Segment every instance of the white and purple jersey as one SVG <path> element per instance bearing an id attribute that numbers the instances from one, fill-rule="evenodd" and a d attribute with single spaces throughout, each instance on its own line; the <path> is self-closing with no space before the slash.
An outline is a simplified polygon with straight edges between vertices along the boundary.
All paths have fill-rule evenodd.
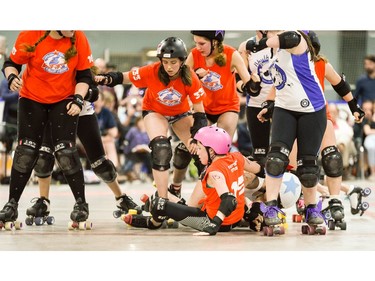
<path id="1" fill-rule="evenodd" d="M 248 58 L 250 73 L 256 73 L 260 76 L 261 82 L 261 90 L 259 96 L 253 97 L 247 96 L 247 106 L 261 108 L 261 104 L 266 100 L 270 90 L 273 84 L 269 69 L 271 53 L 271 49 L 269 47 L 258 52 L 249 54 Z"/>
<path id="2" fill-rule="evenodd" d="M 314 63 L 311 59 L 311 55 L 309 51 L 299 55 L 292 54 L 283 49 L 277 49 L 275 56 L 271 58 L 270 71 L 271 75 L 276 91 L 275 107 L 280 107 L 289 110 L 299 112 L 315 112 L 324 108 L 326 103 L 323 91 L 320 85 L 319 81 L 315 72 Z"/>
<path id="3" fill-rule="evenodd" d="M 95 113 L 94 106 L 95 105 L 91 102 L 87 101 L 84 100 L 84 103 L 81 111 L 79 115 L 80 116 L 82 116 L 91 115 Z"/>

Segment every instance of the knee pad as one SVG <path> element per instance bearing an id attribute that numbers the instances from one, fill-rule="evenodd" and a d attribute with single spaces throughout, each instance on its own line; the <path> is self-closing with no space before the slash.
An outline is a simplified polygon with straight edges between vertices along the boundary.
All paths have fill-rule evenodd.
<path id="1" fill-rule="evenodd" d="M 341 153 L 338 150 L 335 146 L 328 146 L 322 150 L 321 155 L 322 166 L 326 175 L 330 177 L 338 177 L 342 176 L 343 172 L 343 161 Z"/>
<path id="2" fill-rule="evenodd" d="M 182 142 L 180 142 L 175 149 L 175 150 L 173 158 L 173 166 L 178 169 L 185 169 L 189 164 L 192 158 L 191 154 L 190 153 L 186 147 Z"/>
<path id="3" fill-rule="evenodd" d="M 114 181 L 116 179 L 117 175 L 116 169 L 112 161 L 103 157 L 91 164 L 91 167 L 94 173 L 106 183 L 110 183 Z"/>
<path id="4" fill-rule="evenodd" d="M 42 145 L 42 146 L 39 151 L 39 155 L 38 159 L 34 168 L 35 175 L 40 178 L 46 178 L 50 176 L 51 176 L 55 162 L 55 158 L 53 154 L 53 150 L 50 147 Z"/>
<path id="5" fill-rule="evenodd" d="M 65 175 L 72 175 L 78 172 L 82 167 L 77 149 L 76 148 L 72 143 L 68 142 L 61 142 L 55 146 L 55 156 L 60 168 Z"/>
<path id="6" fill-rule="evenodd" d="M 159 137 L 156 137 L 150 142 L 149 147 L 151 150 L 152 168 L 159 171 L 164 171 L 169 169 L 170 167 L 170 162 L 172 158 L 172 147 L 170 141 L 170 137 L 161 136 L 157 136 Z"/>
<path id="7" fill-rule="evenodd" d="M 320 168 L 317 164 L 317 157 L 311 156 L 306 156 L 297 161 L 297 175 L 301 183 L 304 187 L 308 188 L 316 186 L 319 180 L 320 176 Z"/>
<path id="8" fill-rule="evenodd" d="M 36 149 L 36 142 L 33 141 L 28 139 L 23 139 L 21 140 L 20 140 L 19 144 L 15 150 L 13 162 L 13 165 L 14 169 L 21 173 L 28 173 L 32 171 L 34 167 L 38 157 L 38 149 Z"/>
<path id="9" fill-rule="evenodd" d="M 290 150 L 284 144 L 280 143 L 275 143 L 270 147 L 270 151 L 268 152 L 265 167 L 266 173 L 272 177 L 281 177 L 285 171 L 289 163 L 289 158 Z"/>
<path id="10" fill-rule="evenodd" d="M 237 205 L 237 200 L 233 193 L 227 192 L 225 193 L 224 193 L 220 196 L 221 202 L 219 207 L 219 211 L 225 215 L 226 217 L 228 216 L 236 209 Z"/>

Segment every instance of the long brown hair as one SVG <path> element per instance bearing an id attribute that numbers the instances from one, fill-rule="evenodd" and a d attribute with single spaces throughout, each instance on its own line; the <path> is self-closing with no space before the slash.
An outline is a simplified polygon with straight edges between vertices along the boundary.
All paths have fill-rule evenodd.
<path id="1" fill-rule="evenodd" d="M 78 54 L 75 46 L 76 37 L 76 33 L 74 33 L 74 34 L 71 38 L 70 36 L 71 46 L 65 53 L 64 56 L 66 63 L 73 57 Z M 37 42 L 33 44 L 35 45 L 23 44 L 24 50 L 26 52 L 35 52 L 36 47 L 45 39 L 47 38 L 51 31 L 45 31 L 45 32 L 37 41 Z"/>
<path id="2" fill-rule="evenodd" d="M 184 85 L 192 86 L 192 78 L 191 74 L 190 69 L 187 65 L 183 64 L 180 69 L 180 76 Z M 170 83 L 170 78 L 168 74 L 165 70 L 161 62 L 159 68 L 158 73 L 158 77 L 161 82 L 166 86 Z M 184 62 L 184 60 L 181 60 L 180 58 L 180 60 Z"/>
<path id="3" fill-rule="evenodd" d="M 224 51 L 224 46 L 222 41 L 217 41 L 218 43 L 217 47 L 218 49 L 218 53 L 215 57 L 214 59 L 215 63 L 221 67 L 226 65 L 226 55 L 225 57 L 223 53 Z"/>
<path id="4" fill-rule="evenodd" d="M 309 51 L 311 55 L 311 59 L 312 61 L 316 61 L 317 58 L 316 57 L 314 48 L 308 35 L 304 34 L 306 33 L 300 30 L 297 30 L 304 38 L 306 41 L 308 45 Z"/>

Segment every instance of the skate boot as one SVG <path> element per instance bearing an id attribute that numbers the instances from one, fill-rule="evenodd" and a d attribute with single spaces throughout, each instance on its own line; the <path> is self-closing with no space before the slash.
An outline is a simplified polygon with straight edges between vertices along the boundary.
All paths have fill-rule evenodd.
<path id="1" fill-rule="evenodd" d="M 346 230 L 346 226 L 347 226 L 345 221 L 343 221 L 344 217 L 344 208 L 341 201 L 337 198 L 333 198 L 329 201 L 328 206 L 329 212 L 330 214 L 330 218 L 328 218 L 328 226 L 329 230 L 334 230 L 336 226 L 337 227 L 343 230 Z M 327 216 L 324 217 L 327 219 Z"/>
<path id="2" fill-rule="evenodd" d="M 301 193 L 299 198 L 296 203 L 296 208 L 297 214 L 293 214 L 292 217 L 292 221 L 295 222 L 302 222 L 304 219 L 305 207 L 304 202 L 304 198 L 302 193 Z"/>
<path id="3" fill-rule="evenodd" d="M 282 210 L 278 208 L 277 204 L 277 200 L 271 200 L 273 201 L 268 201 L 264 203 L 261 203 L 260 208 L 260 209 L 263 214 L 264 219 L 264 223 L 263 232 L 264 236 L 272 236 L 275 234 L 284 234 L 285 232 L 284 226 L 282 225 L 283 221 L 279 214 L 280 213 L 285 216 L 285 214 Z"/>
<path id="4" fill-rule="evenodd" d="M 322 210 L 321 212 L 324 218 L 327 220 L 331 219 L 332 217 L 329 205 L 328 201 L 329 203 L 330 199 L 330 196 L 323 195 L 319 197 L 322 202 Z"/>
<path id="5" fill-rule="evenodd" d="M 120 209 L 113 212 L 113 216 L 116 218 L 118 218 L 128 213 L 137 214 L 141 214 L 142 210 L 141 207 L 136 204 L 131 197 L 124 194 L 120 195 L 122 196 L 116 197 L 116 206 Z"/>
<path id="6" fill-rule="evenodd" d="M 22 222 L 16 221 L 18 217 L 18 203 L 12 198 L 9 202 L 5 204 L 3 208 L 0 212 L 0 229 L 4 228 L 7 230 L 12 230 L 14 227 L 17 231 L 18 230 L 22 228 Z"/>
<path id="7" fill-rule="evenodd" d="M 126 214 L 124 217 L 124 219 L 125 223 L 131 226 L 138 228 L 145 228 L 153 230 L 161 228 L 163 224 L 155 225 L 154 224 L 152 221 L 152 217 L 151 216 L 147 216 L 135 214 Z"/>
<path id="8" fill-rule="evenodd" d="M 41 198 L 34 198 L 29 202 L 34 203 L 34 205 L 26 210 L 26 213 L 27 217 L 25 220 L 26 225 L 31 225 L 35 222 L 35 225 L 43 225 L 46 221 L 48 225 L 52 225 L 53 224 L 55 220 L 53 216 L 49 216 L 50 210 L 50 200 L 44 197 L 39 197 Z"/>
<path id="9" fill-rule="evenodd" d="M 169 188 L 168 189 L 169 192 L 173 195 L 179 198 L 181 198 L 181 191 L 182 185 L 176 186 L 178 185 L 170 184 Z"/>
<path id="10" fill-rule="evenodd" d="M 367 202 L 363 202 L 361 198 L 369 196 L 371 193 L 371 189 L 369 188 L 353 187 L 352 191 L 348 194 L 349 199 L 351 207 L 351 212 L 354 216 L 355 215 L 359 213 L 361 217 L 365 211 L 369 208 L 369 203 Z"/>
<path id="11" fill-rule="evenodd" d="M 322 225 L 325 221 L 325 219 L 322 214 L 321 212 L 322 208 L 322 202 L 320 201 L 319 200 L 318 204 L 309 204 L 305 209 L 305 222 L 308 224 L 302 226 L 302 234 L 310 234 L 308 235 L 319 234 L 324 235 L 326 232 L 326 226 Z"/>
<path id="12" fill-rule="evenodd" d="M 88 230 L 92 228 L 92 223 L 87 221 L 89 215 L 89 211 L 88 204 L 83 202 L 81 198 L 78 198 L 71 213 L 70 217 L 72 221 L 70 222 L 69 222 L 68 226 L 69 230 L 77 229 L 82 230 L 88 229 Z"/>

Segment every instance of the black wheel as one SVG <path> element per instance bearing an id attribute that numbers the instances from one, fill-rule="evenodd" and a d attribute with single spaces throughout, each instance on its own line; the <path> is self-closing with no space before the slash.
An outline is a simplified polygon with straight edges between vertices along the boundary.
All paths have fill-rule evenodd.
<path id="1" fill-rule="evenodd" d="M 335 230 L 335 222 L 333 220 L 329 220 L 328 222 L 328 226 L 329 230 Z"/>
<path id="2" fill-rule="evenodd" d="M 363 196 L 366 197 L 370 195 L 371 193 L 371 189 L 367 187 L 368 188 L 364 188 L 362 191 Z"/>
<path id="3" fill-rule="evenodd" d="M 31 226 L 33 223 L 33 218 L 29 217 L 28 216 L 25 220 L 26 225 L 27 225 Z"/>

